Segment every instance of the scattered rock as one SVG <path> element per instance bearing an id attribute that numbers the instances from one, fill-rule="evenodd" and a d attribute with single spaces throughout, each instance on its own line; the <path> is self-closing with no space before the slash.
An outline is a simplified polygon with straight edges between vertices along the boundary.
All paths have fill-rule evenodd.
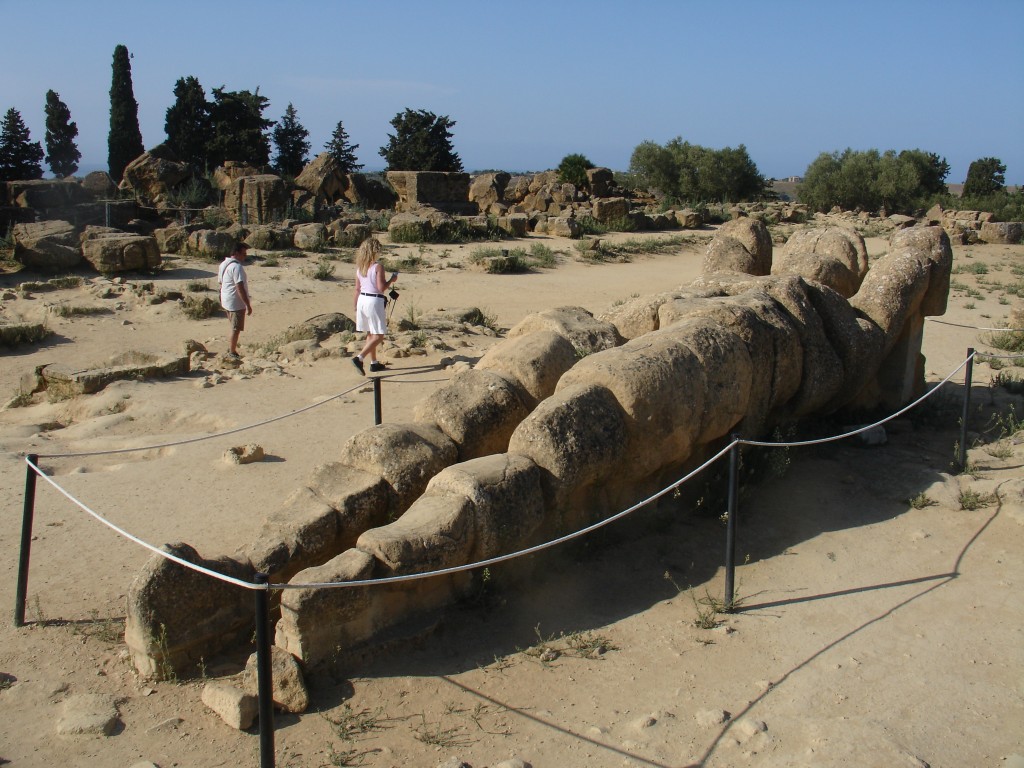
<path id="1" fill-rule="evenodd" d="M 768 728 L 767 724 L 763 721 L 749 718 L 744 718 L 736 724 L 735 729 L 737 733 L 741 735 L 746 740 L 760 733 L 766 732 Z"/>
<path id="2" fill-rule="evenodd" d="M 265 457 L 264 450 L 260 445 L 251 443 L 242 446 L 238 446 L 230 448 L 224 453 L 224 461 L 230 464 L 242 465 L 262 461 Z"/>
<path id="3" fill-rule="evenodd" d="M 652 727 L 657 724 L 658 720 L 656 716 L 652 714 L 649 714 L 637 719 L 631 723 L 631 727 L 639 731 Z"/>
<path id="4" fill-rule="evenodd" d="M 532 764 L 515 757 L 500 762 L 494 765 L 493 768 L 532 768 Z"/>
<path id="5" fill-rule="evenodd" d="M 279 646 L 272 646 L 272 660 L 273 696 L 274 704 L 286 712 L 298 714 L 305 711 L 309 705 L 309 696 L 300 667 L 294 656 Z M 256 666 L 256 654 L 252 654 L 248 659 L 243 676 L 243 685 L 246 691 L 255 696 L 258 692 L 258 676 Z"/>
<path id="6" fill-rule="evenodd" d="M 92 735 L 111 736 L 117 725 L 118 711 L 113 697 L 101 694 L 78 694 L 70 697 L 65 701 L 62 715 L 57 724 L 57 734 L 63 736 Z"/>
<path id="7" fill-rule="evenodd" d="M 255 720 L 258 712 L 258 700 L 256 696 L 239 689 L 229 683 L 218 681 L 211 681 L 204 686 L 201 696 L 202 702 L 230 726 L 238 730 L 244 730 L 250 727 Z"/>
<path id="8" fill-rule="evenodd" d="M 728 721 L 731 717 L 729 712 L 722 710 L 701 710 L 694 714 L 697 722 L 701 727 L 708 728 L 723 724 Z"/>

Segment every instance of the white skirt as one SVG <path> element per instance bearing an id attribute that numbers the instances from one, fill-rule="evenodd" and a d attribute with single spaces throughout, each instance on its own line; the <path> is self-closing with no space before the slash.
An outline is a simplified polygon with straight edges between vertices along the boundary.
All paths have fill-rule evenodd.
<path id="1" fill-rule="evenodd" d="M 382 335 L 386 333 L 386 324 L 385 303 L 384 299 L 360 294 L 356 308 L 356 331 Z"/>

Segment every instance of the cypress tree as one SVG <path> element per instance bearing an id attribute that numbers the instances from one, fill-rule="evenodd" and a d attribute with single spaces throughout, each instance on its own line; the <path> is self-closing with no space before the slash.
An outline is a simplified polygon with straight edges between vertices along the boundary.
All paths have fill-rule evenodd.
<path id="1" fill-rule="evenodd" d="M 999 158 L 992 157 L 986 157 L 971 161 L 962 192 L 962 197 L 981 197 L 1003 191 L 1005 180 L 1006 167 Z"/>
<path id="2" fill-rule="evenodd" d="M 265 132 L 275 123 L 262 117 L 263 112 L 269 105 L 269 100 L 259 94 L 259 89 L 254 93 L 248 91 L 228 92 L 223 87 L 212 89 L 213 101 L 210 108 L 212 135 L 208 148 L 208 160 L 211 166 L 221 165 L 227 160 L 246 162 L 258 166 L 266 165 L 270 156 L 270 141 Z"/>
<path id="3" fill-rule="evenodd" d="M 300 173 L 308 160 L 308 155 L 310 144 L 307 139 L 310 134 L 298 120 L 297 113 L 292 103 L 289 103 L 281 120 L 272 131 L 272 138 L 277 150 L 274 165 L 281 174 L 294 177 Z"/>
<path id="4" fill-rule="evenodd" d="M 356 144 L 350 144 L 349 137 L 343 126 L 343 121 L 339 121 L 332 134 L 331 141 L 325 145 L 325 149 L 339 164 L 343 173 L 347 174 L 359 171 L 364 165 L 356 162 L 355 150 L 360 146 Z"/>
<path id="5" fill-rule="evenodd" d="M 81 154 L 75 142 L 75 138 L 78 134 L 77 124 L 70 120 L 70 110 L 55 91 L 49 89 L 46 94 L 45 117 L 45 131 L 46 161 L 56 178 L 63 178 L 73 175 L 77 169 Z"/>
<path id="6" fill-rule="evenodd" d="M 13 106 L 5 114 L 0 132 L 0 181 L 32 180 L 42 178 L 43 172 L 40 163 L 45 154 L 39 142 L 30 142 L 30 133 L 19 112 Z"/>
<path id="7" fill-rule="evenodd" d="M 108 167 L 111 178 L 117 181 L 121 180 L 125 167 L 144 152 L 144 147 L 138 121 L 138 106 L 133 91 L 129 53 L 125 45 L 117 45 L 114 52 L 112 68 L 112 83 L 110 91 L 110 131 L 108 137 Z"/>
<path id="8" fill-rule="evenodd" d="M 204 90 L 195 76 L 178 79 L 174 87 L 175 103 L 166 111 L 165 124 L 168 144 L 180 160 L 189 164 L 200 171 L 207 167 L 208 147 L 213 135 L 210 113 L 210 105 L 206 98 Z"/>
<path id="9" fill-rule="evenodd" d="M 408 108 L 402 113 L 398 113 L 390 122 L 397 132 L 388 135 L 389 141 L 387 145 L 380 148 L 379 153 L 387 163 L 389 170 L 462 172 L 462 162 L 451 143 L 452 135 L 449 129 L 456 123 L 447 116 L 438 116 L 426 110 L 414 111 Z"/>

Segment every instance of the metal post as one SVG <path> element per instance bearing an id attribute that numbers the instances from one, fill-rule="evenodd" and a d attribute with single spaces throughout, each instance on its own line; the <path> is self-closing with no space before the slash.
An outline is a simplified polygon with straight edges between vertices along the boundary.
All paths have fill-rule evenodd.
<path id="1" fill-rule="evenodd" d="M 259 721 L 260 743 L 260 768 L 273 768 L 275 763 L 272 667 L 269 631 L 270 627 L 269 606 L 269 589 L 258 589 L 255 593 L 255 608 Z M 254 577 L 255 584 L 265 585 L 269 583 L 269 576 L 264 573 L 256 573 Z"/>
<path id="2" fill-rule="evenodd" d="M 14 622 L 16 627 L 22 627 L 25 623 L 25 617 L 29 566 L 37 475 L 34 468 L 38 461 L 38 455 L 29 453 L 26 457 L 26 472 L 22 529 Z"/>
<path id="3" fill-rule="evenodd" d="M 724 606 L 726 612 L 732 612 L 734 605 L 735 593 L 735 552 L 736 524 L 738 501 L 738 481 L 740 450 L 738 436 L 734 434 L 732 438 L 733 442 L 730 453 L 728 499 L 727 525 L 726 538 L 725 589 Z"/>
<path id="4" fill-rule="evenodd" d="M 105 226 L 110 229 L 111 224 L 110 209 L 110 200 L 105 201 Z"/>
<path id="5" fill-rule="evenodd" d="M 374 401 L 374 424 L 378 425 L 382 424 L 382 412 L 381 389 L 381 377 L 373 377 Z"/>
<path id="6" fill-rule="evenodd" d="M 968 416 L 970 405 L 970 397 L 972 384 L 973 362 L 975 352 L 975 348 L 968 348 L 967 352 L 968 356 L 965 372 L 965 388 L 963 402 L 963 408 L 961 420 L 961 430 L 958 461 L 960 470 L 966 469 L 967 433 Z"/>

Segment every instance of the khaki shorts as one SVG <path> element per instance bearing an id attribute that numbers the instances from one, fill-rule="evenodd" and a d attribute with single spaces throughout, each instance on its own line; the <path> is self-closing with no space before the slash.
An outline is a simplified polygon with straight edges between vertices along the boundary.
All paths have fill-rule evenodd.
<path id="1" fill-rule="evenodd" d="M 246 310 L 232 311 L 226 310 L 227 315 L 229 320 L 230 326 L 233 331 L 244 331 Z"/>

